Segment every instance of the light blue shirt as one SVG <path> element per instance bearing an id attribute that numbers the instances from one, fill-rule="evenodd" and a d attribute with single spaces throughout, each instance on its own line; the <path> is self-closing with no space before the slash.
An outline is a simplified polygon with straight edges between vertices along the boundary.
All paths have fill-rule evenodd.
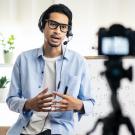
<path id="1" fill-rule="evenodd" d="M 22 129 L 26 127 L 32 115 L 33 111 L 33 110 L 28 111 L 24 111 L 23 108 L 26 100 L 34 97 L 40 92 L 39 90 L 41 87 L 43 82 L 44 72 L 45 62 L 43 58 L 43 50 L 42 48 L 39 48 L 24 52 L 18 56 L 13 68 L 12 75 L 11 83 L 9 93 L 6 101 L 9 108 L 13 111 L 20 113 L 19 117 L 17 121 L 10 129 L 7 134 L 8 135 L 20 135 Z M 87 115 L 91 113 L 95 101 L 92 96 L 91 91 L 90 81 L 88 69 L 85 59 L 78 54 L 73 51 L 67 49 L 65 54 L 63 58 L 59 58 L 56 62 L 56 85 L 57 87 L 60 80 L 60 71 L 61 73 L 61 83 L 58 92 L 63 93 L 66 86 L 68 86 L 67 94 L 79 99 L 83 101 L 85 113 L 83 113 Z M 70 135 L 74 135 L 74 119 L 73 117 L 74 111 L 68 111 L 64 112 L 51 112 L 49 113 L 49 117 L 51 124 L 51 130 L 52 134 Z M 78 112 L 78 118 L 80 119 L 83 114 L 82 114 Z M 63 46 L 63 51 L 64 53 L 65 49 Z M 62 60 L 63 62 L 63 67 L 62 64 Z M 61 65 L 62 67 L 62 72 L 61 69 Z"/>

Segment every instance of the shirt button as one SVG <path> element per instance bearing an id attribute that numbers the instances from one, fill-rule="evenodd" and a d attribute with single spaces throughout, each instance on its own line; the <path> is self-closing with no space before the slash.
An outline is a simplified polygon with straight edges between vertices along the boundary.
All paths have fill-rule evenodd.
<path id="1" fill-rule="evenodd" d="M 45 71 L 42 71 L 42 75 L 44 72 Z"/>
<path id="2" fill-rule="evenodd" d="M 38 88 L 41 88 L 41 86 L 38 86 Z"/>

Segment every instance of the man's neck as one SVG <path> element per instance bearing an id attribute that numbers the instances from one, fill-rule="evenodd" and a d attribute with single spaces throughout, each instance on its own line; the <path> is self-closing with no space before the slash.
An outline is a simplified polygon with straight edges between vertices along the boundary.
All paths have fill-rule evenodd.
<path id="1" fill-rule="evenodd" d="M 52 58 L 55 57 L 59 56 L 63 53 L 62 52 L 61 46 L 57 47 L 51 47 L 47 45 L 45 45 L 43 46 L 44 52 L 44 56 Z"/>

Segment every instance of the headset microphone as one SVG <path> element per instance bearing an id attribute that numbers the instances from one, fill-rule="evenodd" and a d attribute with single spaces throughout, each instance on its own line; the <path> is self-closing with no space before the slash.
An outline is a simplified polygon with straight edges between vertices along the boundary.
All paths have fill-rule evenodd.
<path id="1" fill-rule="evenodd" d="M 72 32 L 69 32 L 67 36 L 68 38 L 68 40 L 63 42 L 64 45 L 67 45 L 70 40 L 71 40 L 73 36 Z"/>
<path id="2" fill-rule="evenodd" d="M 64 41 L 64 43 L 62 44 L 67 45 L 69 41 L 69 40 L 68 41 Z"/>

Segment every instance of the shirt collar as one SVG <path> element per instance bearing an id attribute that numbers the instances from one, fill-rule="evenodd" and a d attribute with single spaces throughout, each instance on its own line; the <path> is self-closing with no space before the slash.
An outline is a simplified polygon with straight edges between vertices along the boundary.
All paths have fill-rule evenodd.
<path id="1" fill-rule="evenodd" d="M 66 48 L 63 44 L 62 47 L 62 49 L 64 54 L 63 58 L 69 60 L 70 55 L 69 54 L 69 50 L 67 49 Z M 39 57 L 43 57 L 43 45 L 42 47 L 38 49 L 37 55 L 38 59 Z M 65 53 L 65 51 L 66 51 L 66 52 Z M 61 59 L 61 58 L 60 57 L 60 59 Z"/>
<path id="2" fill-rule="evenodd" d="M 42 47 L 38 49 L 37 55 L 38 59 L 39 57 L 43 57 L 43 45 Z"/>

